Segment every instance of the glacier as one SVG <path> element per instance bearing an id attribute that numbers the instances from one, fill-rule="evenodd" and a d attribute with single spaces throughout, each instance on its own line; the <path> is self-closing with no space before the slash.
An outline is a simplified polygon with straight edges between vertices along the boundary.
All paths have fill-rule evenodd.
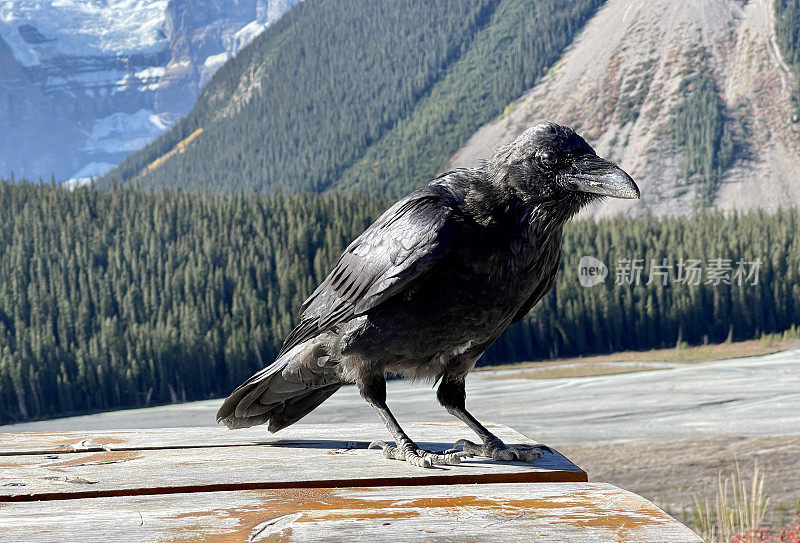
<path id="1" fill-rule="evenodd" d="M 190 109 L 200 91 L 219 68 L 300 0 L 240 0 L 234 3 L 205 0 L 0 0 L 0 103 L 9 104 L 8 111 L 0 111 L 0 133 L 15 135 L 0 139 L 0 177 L 13 170 L 17 177 L 75 179 L 98 175 L 159 136 Z"/>
<path id="2" fill-rule="evenodd" d="M 151 110 L 147 109 L 141 109 L 131 114 L 120 112 L 95 120 L 83 150 L 90 152 L 130 153 L 140 149 L 158 137 L 169 125 Z M 96 172 L 89 175 L 99 175 Z M 77 172 L 74 176 L 79 176 Z"/>
<path id="3" fill-rule="evenodd" d="M 168 0 L 0 0 L 0 34 L 11 47 L 15 57 L 24 67 L 39 64 L 45 59 L 61 56 L 92 56 L 123 53 L 129 54 L 150 53 L 168 48 L 169 43 L 163 29 L 167 14 Z M 27 32 L 20 32 L 21 27 L 26 28 Z"/>

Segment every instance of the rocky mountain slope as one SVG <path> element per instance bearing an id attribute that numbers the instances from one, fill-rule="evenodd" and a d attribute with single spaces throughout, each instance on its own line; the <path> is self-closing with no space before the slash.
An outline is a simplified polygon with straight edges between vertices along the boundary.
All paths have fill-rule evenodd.
<path id="1" fill-rule="evenodd" d="M 159 139 L 126 160 L 106 177 L 143 186 L 251 192 L 351 190 L 392 197 L 406 193 L 434 175 L 475 130 L 501 113 L 507 104 L 533 85 L 545 68 L 556 61 L 603 0 L 449 0 L 440 2 L 352 0 L 305 0 L 222 68 L 203 92 L 191 112 Z"/>
<path id="2" fill-rule="evenodd" d="M 529 125 L 548 120 L 574 126 L 603 155 L 609 155 L 636 178 L 642 190 L 641 202 L 609 201 L 590 213 L 610 214 L 621 211 L 628 213 L 686 214 L 696 205 L 701 195 L 707 195 L 709 204 L 722 209 L 774 208 L 800 205 L 800 138 L 796 110 L 790 99 L 797 82 L 781 58 L 774 38 L 773 7 L 770 0 L 700 0 L 696 2 L 609 0 L 587 25 L 564 56 L 537 85 L 507 107 L 504 116 L 480 128 L 451 160 L 451 166 L 468 166 L 487 156 L 490 149 L 513 139 Z M 720 120 L 705 140 L 683 136 L 683 124 L 703 129 L 715 116 Z M 701 147 L 710 148 L 703 156 Z"/>
<path id="3" fill-rule="evenodd" d="M 39 1 L 0 0 L 0 176 L 12 170 L 19 176 L 48 178 L 52 172 L 57 179 L 98 175 L 157 137 L 190 109 L 204 84 L 220 66 L 299 0 L 240 0 L 222 3 L 215 0 L 56 0 Z"/>
<path id="4" fill-rule="evenodd" d="M 234 3 L 199 0 L 113 0 L 91 2 L 0 2 L 0 105 L 0 127 L 17 127 L 0 131 L 0 173 L 11 169 L 30 175 L 80 176 L 101 172 L 135 150 L 108 178 L 152 187 L 207 188 L 217 191 L 358 191 L 395 198 L 449 167 L 472 165 L 531 125 L 547 119 L 576 127 L 602 154 L 612 157 L 637 178 L 644 194 L 640 202 L 612 201 L 598 206 L 597 213 L 686 214 L 699 207 L 738 209 L 785 207 L 800 204 L 800 124 L 797 117 L 800 92 L 796 74 L 784 61 L 776 41 L 774 0 L 700 0 L 690 3 L 631 0 L 511 0 L 451 1 L 433 8 L 409 2 L 386 4 L 354 0 L 333 5 L 310 0 L 267 32 L 233 62 L 224 62 L 298 0 L 244 0 Z M 190 110 L 190 105 L 212 73 L 224 63 L 225 67 Z"/>

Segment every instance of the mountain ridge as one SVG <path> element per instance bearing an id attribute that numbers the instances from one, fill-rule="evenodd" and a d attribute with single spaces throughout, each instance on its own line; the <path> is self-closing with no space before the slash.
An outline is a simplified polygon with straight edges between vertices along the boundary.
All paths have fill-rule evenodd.
<path id="1" fill-rule="evenodd" d="M 639 181 L 644 195 L 640 202 L 613 201 L 586 213 L 607 215 L 615 213 L 685 215 L 703 208 L 770 210 L 800 204 L 800 86 L 797 82 L 800 63 L 795 61 L 799 31 L 791 27 L 798 10 L 778 1 L 702 0 L 685 5 L 663 0 L 645 3 L 635 0 L 544 0 L 450 0 L 428 7 L 411 1 L 389 4 L 352 0 L 337 4 L 307 0 L 233 57 L 212 78 L 189 113 L 142 150 L 130 156 L 99 183 L 102 187 L 114 180 L 146 187 L 239 191 L 353 191 L 392 198 L 401 196 L 448 168 L 473 165 L 530 125 L 549 120 L 575 127 L 600 153 L 618 162 Z M 102 118 L 85 141 L 85 148 L 99 148 L 125 126 L 156 124 L 159 116 L 140 110 Z M 177 71 L 166 70 L 162 81 L 183 77 L 180 66 L 216 65 L 219 59 L 200 37 L 195 45 L 177 41 L 170 54 Z M 163 34 L 189 36 L 191 9 L 211 0 L 171 0 Z M 47 34 L 34 26 L 18 33 L 46 51 Z M 127 140 L 126 153 L 153 138 L 167 123 Z M 76 120 L 67 110 L 53 119 L 66 127 Z M 209 3 L 210 19 L 217 20 L 219 9 Z M 191 28 L 207 28 L 202 20 Z"/>
<path id="2" fill-rule="evenodd" d="M 554 61 L 601 0 L 540 1 L 524 0 L 486 0 L 471 2 L 452 0 L 435 4 L 436 9 L 408 1 L 391 4 L 351 1 L 334 6 L 313 0 L 302 3 L 224 67 L 207 86 L 191 113 L 175 128 L 106 177 L 147 187 L 208 188 L 215 191 L 240 190 L 318 191 L 357 188 L 373 194 L 396 196 L 426 181 L 447 163 L 453 148 L 533 82 L 545 66 Z M 148 172 L 144 168 L 200 126 L 205 130 L 184 153 L 163 162 L 157 170 Z M 371 152 L 386 161 L 387 168 L 373 162 Z M 415 134 L 411 143 L 402 140 L 406 134 Z M 348 170 L 359 163 L 359 172 Z M 310 35 L 305 29 L 321 29 Z"/>
<path id="3" fill-rule="evenodd" d="M 611 202 L 590 210 L 586 214 L 690 214 L 701 208 L 741 209 L 764 208 L 769 210 L 800 204 L 800 127 L 797 123 L 798 77 L 781 55 L 776 37 L 775 3 L 765 0 L 702 0 L 686 6 L 663 0 L 646 4 L 635 0 L 614 0 L 561 5 L 511 0 L 486 2 L 487 18 L 481 25 L 467 24 L 468 35 L 449 34 L 449 39 L 464 39 L 458 57 L 427 73 L 432 83 L 406 106 L 393 109 L 391 94 L 375 105 L 364 93 L 320 94 L 299 84 L 283 103 L 275 97 L 279 87 L 273 81 L 314 76 L 322 89 L 328 83 L 316 73 L 326 68 L 311 64 L 282 73 L 291 60 L 317 54 L 321 42 L 307 42 L 303 53 L 276 46 L 294 33 L 292 25 L 308 24 L 319 5 L 309 1 L 305 11 L 261 38 L 263 42 L 226 68 L 223 81 L 209 86 L 207 96 L 199 100 L 207 114 L 189 113 L 181 130 L 125 163 L 114 175 L 147 186 L 205 187 L 214 190 L 354 191 L 397 198 L 448 168 L 475 165 L 496 147 L 512 140 L 528 126 L 547 120 L 575 127 L 602 154 L 617 161 L 641 182 L 643 197 L 640 202 Z M 143 168 L 201 126 L 204 135 L 154 170 Z M 355 104 L 364 104 L 364 114 L 375 118 L 356 126 L 343 121 Z M 272 107 L 289 112 L 271 125 L 257 118 Z M 358 50 L 351 50 L 356 68 L 348 84 L 358 86 Z M 332 136 L 309 145 L 318 128 Z M 334 33 L 346 24 L 340 19 L 329 30 Z M 392 87 L 396 82 L 379 79 L 374 84 Z M 332 105 L 318 105 L 335 95 Z"/>
<path id="4" fill-rule="evenodd" d="M 773 4 L 763 0 L 744 3 L 719 0 L 704 0 L 687 6 L 658 0 L 646 5 L 634 0 L 610 0 L 592 19 L 549 75 L 512 104 L 507 115 L 481 127 L 455 155 L 451 167 L 474 165 L 492 148 L 512 140 L 529 125 L 545 119 L 575 126 L 602 155 L 610 156 L 633 174 L 642 189 L 641 202 L 607 202 L 587 213 L 607 215 L 621 213 L 689 214 L 696 208 L 705 180 L 712 184 L 709 204 L 722 209 L 775 209 L 800 204 L 800 140 L 790 95 L 797 84 L 777 49 L 774 36 Z M 709 168 L 708 180 L 687 165 L 688 145 L 700 146 L 703 142 L 676 142 L 676 124 L 682 104 L 701 95 L 698 76 L 716 87 L 703 98 L 717 102 L 722 126 L 734 148 L 732 158 L 724 156 L 723 142 L 717 140 L 718 173 Z"/>

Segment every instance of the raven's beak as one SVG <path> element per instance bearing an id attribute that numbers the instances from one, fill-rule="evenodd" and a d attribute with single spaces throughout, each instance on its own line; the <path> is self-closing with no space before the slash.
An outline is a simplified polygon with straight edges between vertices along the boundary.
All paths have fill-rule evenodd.
<path id="1" fill-rule="evenodd" d="M 568 174 L 569 181 L 573 184 L 574 190 L 617 198 L 630 199 L 640 199 L 640 191 L 633 179 L 624 171 L 616 165 L 593 154 L 586 154 L 576 159 L 574 166 L 574 171 Z"/>

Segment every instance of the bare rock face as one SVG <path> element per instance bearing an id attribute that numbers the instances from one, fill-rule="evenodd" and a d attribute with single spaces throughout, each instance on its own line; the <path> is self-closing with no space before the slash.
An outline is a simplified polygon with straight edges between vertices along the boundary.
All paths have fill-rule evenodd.
<path id="1" fill-rule="evenodd" d="M 127 0 L 111 0 L 89 3 L 77 0 L 30 2 L 0 0 L 0 106 L 0 176 L 7 176 L 12 169 L 17 176 L 49 178 L 52 172 L 58 180 L 99 175 L 154 139 L 190 109 L 203 86 L 221 65 L 299 0 L 233 0 L 227 3 L 213 0 L 145 0 L 133 3 Z"/>
<path id="2" fill-rule="evenodd" d="M 46 172 L 50 165 L 58 162 L 68 155 L 71 141 L 83 138 L 84 134 L 79 129 L 74 115 L 72 111 L 62 109 L 44 94 L 37 85 L 30 80 L 23 66 L 15 59 L 9 46 L 0 37 L 0 165 L 4 166 L 1 171 L 0 176 L 7 176 L 13 172 L 19 178 L 24 171 Z M 77 169 L 79 165 L 77 160 L 68 158 L 64 167 Z M 35 141 L 40 150 L 37 154 L 28 152 Z M 49 179 L 49 175 L 42 174 L 44 178 Z"/>
<path id="3" fill-rule="evenodd" d="M 792 122 L 791 87 L 797 85 L 775 46 L 771 1 L 700 0 L 696 2 L 610 0 L 593 18 L 563 57 L 536 86 L 508 107 L 503 117 L 480 128 L 452 160 L 452 166 L 471 166 L 487 155 L 487 150 L 510 141 L 530 125 L 546 120 L 573 126 L 595 147 L 599 154 L 613 158 L 638 181 L 642 194 L 641 201 L 607 201 L 588 215 L 623 213 L 637 215 L 647 211 L 670 215 L 690 213 L 697 201 L 698 180 L 685 172 L 685 154 L 668 132 L 677 107 L 692 83 L 691 75 L 701 71 L 713 79 L 722 105 L 724 124 L 735 142 L 734 158 L 717 179 L 712 204 L 721 209 L 777 208 L 800 204 L 800 141 L 797 124 Z"/>
<path id="4" fill-rule="evenodd" d="M 238 0 L 230 2 L 220 2 L 216 0 L 172 0 L 167 8 L 164 32 L 168 38 L 170 55 L 160 87 L 156 93 L 155 102 L 158 110 L 170 111 L 172 115 L 182 116 L 189 112 L 195 100 L 187 101 L 185 97 L 188 92 L 194 99 L 217 70 L 237 52 L 293 6 L 299 0 Z"/>

